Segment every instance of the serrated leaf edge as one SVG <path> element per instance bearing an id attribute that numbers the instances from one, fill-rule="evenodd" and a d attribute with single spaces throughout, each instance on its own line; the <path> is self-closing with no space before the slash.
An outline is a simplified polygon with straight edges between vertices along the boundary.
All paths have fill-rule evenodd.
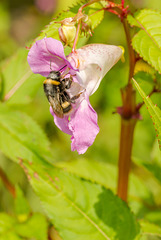
<path id="1" fill-rule="evenodd" d="M 155 106 L 149 97 L 150 96 L 146 96 L 146 95 L 141 88 L 134 78 L 132 78 L 135 85 L 143 99 L 143 100 L 145 103 L 147 107 L 149 113 L 151 117 L 154 121 L 154 123 L 156 122 L 155 118 L 156 117 L 159 122 L 160 120 L 160 116 L 159 116 L 157 111 L 155 111 L 155 108 L 158 106 Z M 159 129 L 155 129 L 158 133 L 156 136 L 158 139 L 159 147 L 161 151 L 161 147 L 160 140 L 158 137 L 158 134 L 160 135 L 160 132 L 157 130 Z M 149 107 L 150 105 L 151 110 L 155 115 L 155 117 L 154 117 L 152 116 L 148 106 L 147 105 L 146 101 L 148 101 Z M 148 98 L 149 100 L 149 101 L 147 100 Z"/>
<path id="2" fill-rule="evenodd" d="M 54 188 L 58 193 L 62 195 L 62 196 L 66 201 L 70 203 L 70 205 L 74 207 L 76 210 L 77 211 L 88 221 L 89 221 L 89 223 L 95 227 L 100 234 L 102 234 L 103 237 L 105 237 L 105 239 L 110 240 L 112 239 L 107 236 L 107 235 L 95 222 L 86 214 L 72 201 L 71 200 L 71 199 L 67 197 L 63 190 L 58 188 L 58 187 L 52 184 L 51 180 L 50 182 L 46 183 L 48 184 L 52 187 L 54 186 Z M 39 181 L 46 181 L 41 177 L 39 176 Z M 43 202 L 40 197 L 39 198 L 41 202 L 42 206 L 44 205 Z M 35 190 L 36 191 L 34 184 L 31 183 L 33 187 Z M 45 213 L 46 211 L 45 207 L 42 208 L 45 210 Z M 34 171 L 29 167 L 31 166 L 27 166 L 32 170 L 30 171 Z M 32 181 L 32 180 L 33 179 L 29 180 Z M 49 177 L 51 178 L 50 175 Z M 59 229 L 58 230 L 59 232 Z"/>

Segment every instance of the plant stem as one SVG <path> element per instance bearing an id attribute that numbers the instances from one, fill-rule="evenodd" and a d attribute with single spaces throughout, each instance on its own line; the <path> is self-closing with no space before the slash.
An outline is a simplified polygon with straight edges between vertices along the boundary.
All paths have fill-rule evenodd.
<path id="1" fill-rule="evenodd" d="M 80 28 L 81 22 L 81 20 L 79 20 L 76 33 L 75 39 L 73 44 L 72 51 L 73 53 L 75 51 L 77 42 L 78 40 Z"/>
<path id="2" fill-rule="evenodd" d="M 16 195 L 14 186 L 12 185 L 7 176 L 1 168 L 0 169 L 0 177 L 2 180 L 5 186 L 14 198 L 15 198 Z"/>
<path id="3" fill-rule="evenodd" d="M 129 26 L 125 17 L 122 22 L 123 22 L 124 29 L 126 37 L 128 49 L 129 57 L 129 82 L 131 82 L 132 76 L 133 78 L 135 64 L 136 60 L 134 51 L 131 44 L 131 39 Z"/>
<path id="4" fill-rule="evenodd" d="M 128 47 L 129 59 L 129 74 L 128 83 L 126 87 L 122 90 L 122 99 L 123 105 L 121 109 L 121 123 L 120 144 L 119 156 L 118 169 L 118 184 L 117 193 L 120 198 L 125 201 L 127 201 L 129 176 L 131 163 L 131 157 L 133 142 L 134 129 L 137 121 L 136 114 L 137 113 L 136 109 L 136 105 L 135 92 L 132 86 L 131 80 L 133 76 L 134 72 L 135 62 L 135 54 L 133 49 L 131 45 L 131 38 L 128 24 L 126 18 L 123 18 L 122 20 L 125 32 Z"/>
<path id="5" fill-rule="evenodd" d="M 121 119 L 121 126 L 120 145 L 119 162 L 118 166 L 119 166 L 118 184 L 118 188 L 117 193 L 120 198 L 125 201 L 127 201 L 128 185 L 129 174 L 131 165 L 131 156 L 133 141 L 133 135 L 136 122 L 136 119 L 124 120 L 126 119 Z"/>
<path id="6" fill-rule="evenodd" d="M 83 9 L 88 6 L 96 2 L 100 2 L 102 0 L 92 0 L 88 2 L 84 4 L 84 5 L 80 7 L 78 11 L 81 12 L 82 12 Z"/>

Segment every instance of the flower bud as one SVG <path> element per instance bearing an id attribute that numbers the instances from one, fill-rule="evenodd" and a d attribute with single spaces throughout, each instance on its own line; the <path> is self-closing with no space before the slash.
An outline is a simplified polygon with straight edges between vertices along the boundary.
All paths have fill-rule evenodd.
<path id="1" fill-rule="evenodd" d="M 85 18 L 83 19 L 82 20 L 82 24 L 81 31 L 87 36 L 89 33 L 91 37 L 92 35 L 92 25 L 91 21 L 88 17 L 87 15 L 83 17 Z"/>
<path id="2" fill-rule="evenodd" d="M 76 26 L 72 24 L 73 25 L 62 25 L 59 29 L 59 36 L 61 41 L 65 43 L 65 45 L 67 45 L 71 46 L 71 45 L 74 41 L 76 33 Z"/>
<path id="3" fill-rule="evenodd" d="M 61 23 L 61 27 L 59 29 L 59 36 L 61 41 L 65 43 L 65 45 L 67 45 L 71 46 L 74 41 L 76 33 L 76 25 L 75 27 L 76 22 L 74 18 L 70 17 L 71 18 L 66 18 L 63 20 L 59 22 L 56 23 Z"/>

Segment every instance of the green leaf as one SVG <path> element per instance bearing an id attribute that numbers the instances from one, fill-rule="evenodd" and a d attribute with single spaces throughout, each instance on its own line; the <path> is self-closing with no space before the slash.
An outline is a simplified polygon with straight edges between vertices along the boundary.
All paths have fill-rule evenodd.
<path id="1" fill-rule="evenodd" d="M 151 155 L 152 159 L 153 162 L 160 166 L 161 166 L 161 160 L 160 162 L 161 158 L 161 152 L 159 150 L 158 146 L 157 141 L 155 141 L 153 147 Z"/>
<path id="2" fill-rule="evenodd" d="M 66 18 L 73 17 L 75 16 L 78 11 L 78 9 L 79 9 L 81 5 L 80 4 L 70 8 L 70 10 L 66 11 L 59 12 L 58 16 L 53 19 L 49 24 L 49 25 L 46 26 L 44 30 L 42 30 L 40 34 L 36 39 L 36 41 L 41 39 L 45 37 L 45 36 L 55 38 L 53 39 L 58 39 L 59 41 L 59 34 L 58 29 L 61 25 L 62 24 L 58 23 L 55 22 L 59 22 Z"/>
<path id="3" fill-rule="evenodd" d="M 146 95 L 137 82 L 133 79 L 134 83 L 136 87 L 143 99 L 146 105 L 151 117 L 155 128 L 157 132 L 157 136 L 160 150 L 161 150 L 161 111 L 157 106 L 152 103 L 151 99 L 147 96 Z"/>
<path id="4" fill-rule="evenodd" d="M 47 222 L 45 217 L 40 214 L 35 214 L 28 219 L 29 220 L 24 223 L 19 223 L 12 217 L 4 213 L 0 213 L 0 239 L 3 240 L 18 240 L 23 239 L 20 237 L 23 237 L 31 239 L 31 238 L 37 240 L 47 240 Z"/>
<path id="5" fill-rule="evenodd" d="M 8 229 L 12 228 L 13 224 L 15 223 L 15 219 L 8 215 L 4 213 L 0 213 L 0 235 L 5 233 L 9 230 Z"/>
<path id="6" fill-rule="evenodd" d="M 81 159 L 72 161 L 64 162 L 66 161 L 62 162 L 60 161 L 56 163 L 56 166 L 66 170 L 70 173 L 76 174 L 78 176 L 87 180 L 89 180 L 92 182 L 97 183 L 107 188 L 114 190 L 116 189 L 116 185 L 117 171 L 116 167 L 114 165 L 102 162 L 92 161 L 94 160 L 91 161 L 87 159 Z"/>
<path id="7" fill-rule="evenodd" d="M 27 159 L 32 164 L 33 161 L 37 161 L 44 158 L 47 160 L 51 161 L 52 157 L 49 148 L 49 142 L 43 131 L 41 129 L 30 117 L 17 111 L 12 110 L 3 104 L 0 104 L 0 148 L 3 153 L 11 159 L 18 163 L 19 163 L 21 158 Z"/>
<path id="8" fill-rule="evenodd" d="M 158 226 L 152 223 L 142 220 L 138 223 L 140 223 L 141 228 L 143 232 L 143 234 L 147 234 L 154 235 L 160 237 L 161 237 L 161 228 Z"/>
<path id="9" fill-rule="evenodd" d="M 145 219 L 149 222 L 156 224 L 157 226 L 161 226 L 161 210 L 159 209 L 155 209 L 157 210 L 152 211 L 147 214 L 146 213 Z"/>
<path id="10" fill-rule="evenodd" d="M 15 210 L 17 217 L 19 221 L 19 222 L 23 222 L 27 220 L 29 216 L 30 212 L 31 211 L 28 203 L 21 189 L 17 186 L 16 187 L 16 191 L 15 206 Z"/>
<path id="11" fill-rule="evenodd" d="M 145 160 L 141 160 L 137 158 L 133 157 L 133 159 L 132 159 L 135 164 L 136 170 L 137 168 L 140 172 L 140 177 L 146 186 L 148 187 L 150 193 L 151 191 L 152 195 L 151 198 L 152 196 L 151 202 L 147 203 L 147 206 L 145 203 L 145 207 L 147 207 L 149 205 L 154 206 L 155 204 L 154 212 L 158 213 L 158 215 L 157 216 L 161 216 L 160 211 L 161 198 L 160 197 L 161 189 L 161 185 L 157 178 L 153 172 L 154 171 L 152 167 L 152 169 L 149 167 L 148 169 L 146 166 L 147 160 L 145 163 Z M 154 219 L 146 218 L 148 220 L 154 223 L 158 223 L 157 220 L 156 221 L 154 216 Z M 149 208 L 148 213 L 149 214 L 153 213 L 152 212 L 152 208 Z M 154 163 L 153 162 L 149 162 L 148 166 L 150 166 Z M 158 218 L 156 217 L 156 220 Z M 145 218 L 145 215 L 144 216 Z M 161 218 L 160 219 L 161 221 Z"/>
<path id="12" fill-rule="evenodd" d="M 145 234 L 140 236 L 139 237 L 139 238 L 135 240 L 161 240 L 161 238 L 160 237 L 149 234 Z"/>
<path id="13" fill-rule="evenodd" d="M 140 25 L 136 19 L 136 18 L 129 14 L 127 17 L 128 22 L 131 26 L 135 26 L 140 28 Z"/>
<path id="14" fill-rule="evenodd" d="M 69 0 L 63 1 L 65 0 L 59 0 L 58 3 L 57 11 L 56 14 L 57 14 L 63 11 L 68 10 L 74 6 L 78 5 L 82 5 L 87 1 L 85 0 Z"/>
<path id="15" fill-rule="evenodd" d="M 7 101 L 8 104 L 26 104 L 30 102 L 40 86 L 42 86 L 43 81 L 43 77 L 42 76 L 33 74 L 30 69 L 27 61 L 27 57 L 28 51 L 25 49 L 19 49 L 16 54 L 2 64 L 1 68 L 2 68 L 1 78 L 3 81 L 4 88 L 3 95 Z"/>
<path id="16" fill-rule="evenodd" d="M 31 184 L 41 201 L 43 207 L 54 225 L 64 240 L 80 240 L 82 239 L 87 240 L 91 239 L 96 240 L 112 240 L 116 239 L 123 240 L 133 240 L 139 231 L 138 225 L 133 214 L 124 202 L 116 196 L 109 190 L 104 189 L 102 186 L 89 182 L 73 176 L 55 167 L 47 161 L 49 155 L 47 150 L 48 144 L 44 135 L 37 125 L 29 117 L 24 114 L 11 110 L 4 105 L 0 105 L 0 148 L 2 152 L 15 162 L 19 163 L 26 173 Z"/>
<path id="17" fill-rule="evenodd" d="M 161 238 L 161 228 L 158 226 L 152 223 L 146 221 L 146 220 L 143 220 L 139 221 L 139 222 L 141 226 L 141 230 L 142 230 L 140 235 L 139 240 L 160 240 Z"/>
<path id="18" fill-rule="evenodd" d="M 88 15 L 92 25 L 91 24 L 92 29 L 94 29 L 100 24 L 104 17 L 104 13 L 103 9 L 102 11 L 98 11 L 101 10 L 103 8 L 102 4 L 98 3 L 95 3 L 91 5 L 87 8 L 85 8 L 85 13 Z M 98 13 L 95 13 L 96 12 Z"/>
<path id="19" fill-rule="evenodd" d="M 132 41 L 132 45 L 133 47 L 140 56 L 151 65 L 158 71 L 161 73 L 161 16 L 160 12 L 157 12 L 153 10 L 149 10 L 145 9 L 140 11 L 135 14 L 134 19 L 132 16 L 128 17 L 130 24 L 139 27 L 141 30 L 133 37 Z"/>
<path id="20" fill-rule="evenodd" d="M 149 171 L 154 175 L 157 180 L 161 183 L 161 166 L 159 164 L 152 162 L 149 163 L 149 162 L 142 161 L 141 164 Z"/>
<path id="21" fill-rule="evenodd" d="M 3 240 L 18 240 L 22 239 L 14 232 L 14 227 L 16 223 L 15 219 L 12 217 L 4 213 L 0 213 L 0 239 Z"/>
<path id="22" fill-rule="evenodd" d="M 52 21 L 51 21 L 49 25 L 47 25 L 45 29 L 41 31 L 40 35 L 39 36 L 36 40 L 38 40 L 44 38 L 45 36 L 54 38 L 59 40 L 59 36 L 58 29 L 60 27 L 60 23 L 55 23 L 58 22 L 59 22 L 66 18 L 74 17 L 77 13 L 82 4 L 80 4 L 70 8 L 68 11 L 59 13 L 59 15 Z M 104 11 L 97 12 L 96 14 L 92 14 L 95 12 L 101 9 L 102 9 L 102 5 L 99 3 L 95 3 L 89 6 L 90 7 L 85 8 L 85 14 L 89 15 L 89 19 L 91 20 L 91 26 L 92 30 L 96 28 L 104 18 Z M 84 42 L 88 40 L 87 38 L 82 36 L 79 41 L 78 44 L 80 46 L 79 42 L 82 42 L 82 37 Z"/>
<path id="23" fill-rule="evenodd" d="M 117 188 L 117 172 L 118 170 L 116 166 L 108 163 L 106 162 L 99 162 L 92 160 L 91 161 L 87 159 L 79 159 L 81 160 L 77 160 L 68 162 L 57 162 L 55 166 L 65 169 L 69 172 L 77 175 L 84 179 L 89 180 L 92 182 L 98 183 L 106 188 L 110 188 L 111 190 L 115 192 Z M 129 196 L 131 201 L 133 199 L 138 201 L 139 198 L 142 199 L 144 198 L 144 202 L 145 201 L 150 198 L 150 193 L 143 183 L 134 174 L 130 174 L 130 179 Z"/>
<path id="24" fill-rule="evenodd" d="M 37 240 L 47 240 L 47 222 L 45 218 L 45 217 L 40 214 L 34 214 L 27 222 L 23 223 L 16 224 L 14 228 L 16 233 L 20 236 L 23 237 L 31 239 L 32 238 L 33 240 L 33 238 Z"/>
<path id="25" fill-rule="evenodd" d="M 91 239 L 95 240 L 114 239 L 126 240 L 134 239 L 138 233 L 139 229 L 134 217 L 125 203 L 110 191 L 103 188 L 99 185 L 83 180 L 66 173 L 67 172 L 60 171 L 49 166 L 45 169 L 41 169 L 39 173 L 40 167 L 33 164 L 32 168 L 26 161 L 22 161 L 24 166 L 28 170 L 30 177 L 30 182 L 38 195 L 47 214 L 64 240 L 84 239 L 85 240 Z M 33 177 L 35 171 L 37 172 L 38 178 Z"/>
<path id="26" fill-rule="evenodd" d="M 156 71 L 148 64 L 141 59 L 137 61 L 135 65 L 134 74 L 137 74 L 139 72 L 144 72 L 148 74 L 153 78 L 151 79 L 156 79 Z"/>
<path id="27" fill-rule="evenodd" d="M 1 238 L 0 239 L 3 240 L 24 240 L 22 238 L 18 236 L 15 232 L 9 232 L 11 231 L 7 232 L 3 235 L 2 236 L 0 235 Z"/>

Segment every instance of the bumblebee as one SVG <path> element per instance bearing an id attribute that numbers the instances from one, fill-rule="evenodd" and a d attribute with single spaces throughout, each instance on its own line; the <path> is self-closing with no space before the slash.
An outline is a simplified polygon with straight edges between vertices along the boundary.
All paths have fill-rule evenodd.
<path id="1" fill-rule="evenodd" d="M 75 100 L 79 97 L 81 93 L 78 93 L 78 94 L 71 97 L 69 93 L 70 92 L 70 89 L 73 84 L 77 84 L 78 85 L 77 83 L 74 83 L 72 77 L 62 79 L 61 72 L 59 71 L 51 71 L 50 73 L 43 83 L 44 89 L 44 91 L 49 102 L 56 116 L 63 118 L 65 114 L 68 114 L 72 109 L 72 104 L 70 103 L 75 103 Z"/>

